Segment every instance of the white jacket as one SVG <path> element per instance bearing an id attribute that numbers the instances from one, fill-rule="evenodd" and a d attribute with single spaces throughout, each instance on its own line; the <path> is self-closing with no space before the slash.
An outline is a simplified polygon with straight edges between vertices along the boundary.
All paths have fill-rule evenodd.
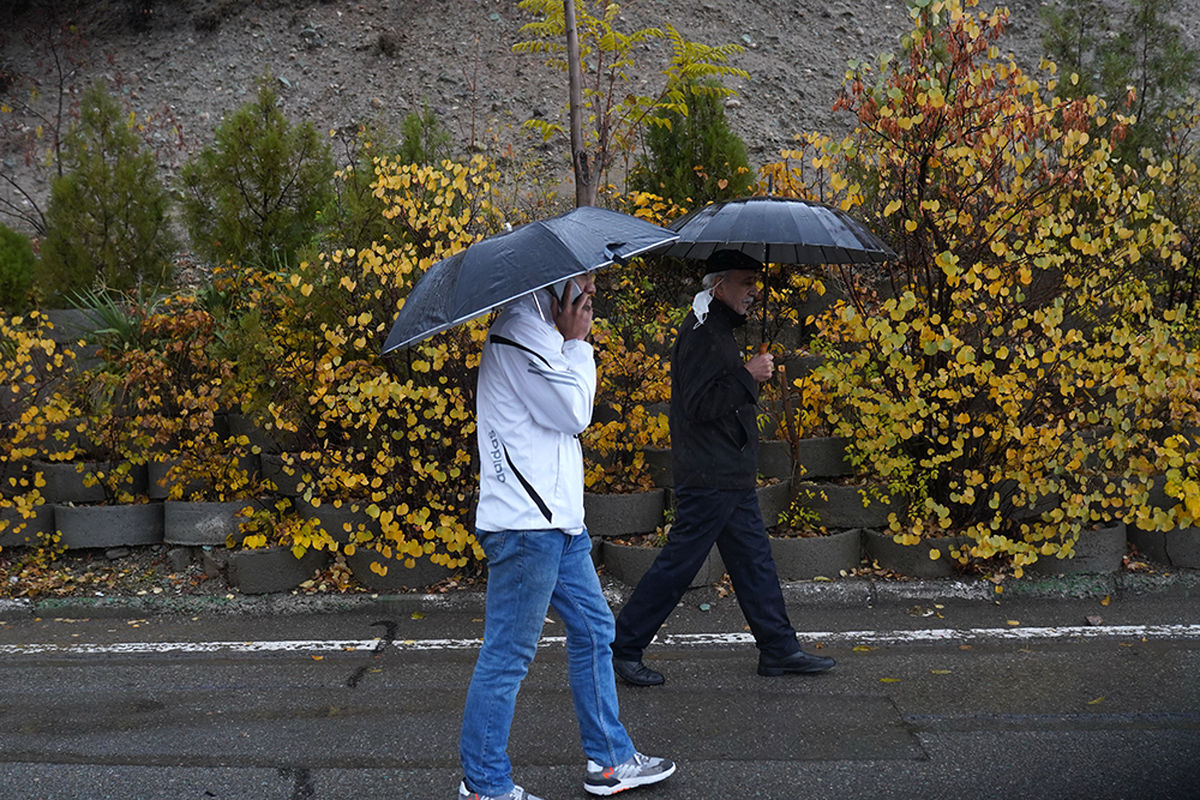
<path id="1" fill-rule="evenodd" d="M 591 344 L 580 340 L 565 341 L 549 317 L 549 301 L 539 306 L 530 294 L 507 306 L 490 328 L 479 367 L 477 400 L 477 438 L 481 464 L 480 493 L 475 524 L 482 531 L 560 529 L 575 535 L 583 531 L 583 458 L 578 436 L 591 421 L 596 385 L 596 370 Z"/>

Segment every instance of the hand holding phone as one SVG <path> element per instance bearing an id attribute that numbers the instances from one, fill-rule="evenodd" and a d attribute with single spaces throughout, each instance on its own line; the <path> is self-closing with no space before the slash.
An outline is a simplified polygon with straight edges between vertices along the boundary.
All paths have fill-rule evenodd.
<path id="1" fill-rule="evenodd" d="M 573 302 L 580 292 L 579 288 L 573 278 L 569 278 L 556 282 L 550 288 L 555 300 L 561 305 L 565 302 Z M 564 298 L 564 293 L 569 290 L 571 295 Z"/>
<path id="2" fill-rule="evenodd" d="M 566 340 L 577 339 L 584 340 L 590 331 L 593 318 L 590 297 L 585 294 L 572 277 L 554 284 L 551 288 L 554 298 L 552 310 L 556 326 Z"/>

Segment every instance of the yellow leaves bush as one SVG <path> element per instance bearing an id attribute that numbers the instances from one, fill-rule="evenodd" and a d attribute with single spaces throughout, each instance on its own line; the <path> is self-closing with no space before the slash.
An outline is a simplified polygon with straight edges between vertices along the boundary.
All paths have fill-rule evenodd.
<path id="1" fill-rule="evenodd" d="M 370 511 L 353 533 L 348 549 L 367 547 L 386 555 L 396 553 L 456 568 L 481 555 L 467 524 L 474 501 L 475 452 L 473 415 L 470 401 L 486 320 L 460 327 L 392 357 L 379 356 L 382 341 L 412 286 L 433 263 L 463 248 L 499 224 L 490 188 L 496 172 L 482 157 L 465 164 L 446 162 L 437 167 L 406 165 L 377 158 L 373 193 L 383 203 L 385 216 L 398 223 L 403 236 L 359 250 L 331 248 L 300 264 L 290 276 L 274 284 L 271 337 L 282 357 L 272 368 L 274 385 L 284 388 L 272 394 L 261 413 L 269 427 L 296 433 L 295 468 L 301 476 L 303 502 L 351 501 Z"/>
<path id="2" fill-rule="evenodd" d="M 38 450 L 35 442 L 50 440 L 57 431 L 65 441 L 69 433 L 65 426 L 70 414 L 57 403 L 50 403 L 50 415 L 39 414 L 39 401 L 52 391 L 55 384 L 61 379 L 72 353 L 54 342 L 52 334 L 53 326 L 44 315 L 35 311 L 26 316 L 0 316 L 0 534 L 19 535 L 27 531 L 29 524 L 44 501 L 40 491 L 46 485 L 41 473 L 26 469 L 22 464 Z"/>
<path id="3" fill-rule="evenodd" d="M 1018 570 L 1039 557 L 1069 552 L 1083 530 L 1116 519 L 1164 528 L 1189 524 L 1200 501 L 1186 501 L 1200 471 L 1200 443 L 1171 435 L 1200 423 L 1200 372 L 1187 345 L 1186 309 L 1162 310 L 1138 265 L 1179 245 L 1178 235 L 1142 185 L 1114 165 L 1111 141 L 1093 133 L 1100 110 L 1095 98 L 1060 102 L 1010 62 L 996 63 L 991 51 L 1006 22 L 1006 12 L 967 14 L 974 1 L 946 0 L 949 17 L 916 13 L 905 59 L 884 62 L 877 80 L 865 66 L 852 73 L 838 106 L 855 114 L 860 126 L 840 142 L 808 136 L 770 170 L 791 195 L 812 196 L 804 178 L 827 180 L 842 206 L 877 221 L 902 257 L 887 270 L 844 272 L 843 302 L 817 321 L 829 351 L 812 378 L 813 393 L 830 399 L 822 414 L 834 433 L 851 439 L 855 465 L 909 499 L 909 514 L 895 523 L 898 542 L 957 532 L 971 535 L 973 558 L 1010 557 Z M 1173 509 L 1153 509 L 1145 504 L 1156 474 L 1166 472 Z M 933 103 L 932 85 L 944 95 Z"/>
<path id="4" fill-rule="evenodd" d="M 596 347 L 598 382 L 596 401 L 603 419 L 594 422 L 580 435 L 585 451 L 585 486 L 590 491 L 626 492 L 652 488 L 652 480 L 644 462 L 643 448 L 668 445 L 669 437 L 665 405 L 669 397 L 669 360 L 660 352 L 648 351 L 645 342 L 628 343 L 612 323 L 600 320 L 594 325 L 592 337 Z"/>
<path id="5" fill-rule="evenodd" d="M 134 452 L 155 444 L 176 460 L 172 497 L 179 497 L 188 479 L 200 477 L 214 500 L 255 496 L 270 488 L 252 483 L 242 461 L 260 447 L 245 436 L 217 432 L 225 411 L 245 412 L 285 454 L 281 458 L 300 483 L 300 503 L 356 504 L 369 511 L 354 528 L 348 550 L 365 547 L 457 568 L 482 555 L 468 526 L 474 502 L 474 426 L 471 396 L 486 320 L 451 331 L 392 359 L 378 355 L 386 330 L 415 282 L 433 262 L 493 230 L 503 222 L 492 207 L 494 167 L 478 156 L 467 163 L 424 168 L 377 159 L 374 191 L 388 215 L 398 221 L 395 235 L 366 247 L 345 247 L 333 242 L 293 268 L 272 272 L 236 267 L 220 269 L 202 298 L 177 298 L 165 313 L 143 318 L 136 345 L 104 354 L 100 370 L 80 375 L 76 387 L 90 382 L 97 392 L 53 392 L 61 355 L 36 322 L 4 319 L 0 324 L 3 386 L 37 385 L 3 407 L 5 434 L 0 464 L 10 489 L 0 494 L 0 512 L 11 507 L 25 513 L 38 498 L 36 476 L 14 471 L 17 460 L 34 456 L 70 460 L 82 454 L 76 429 L 91 436 L 102 426 L 121 449 L 96 477 L 110 483 L 125 478 Z M 299 556 L 310 548 L 335 549 L 334 533 L 297 514 L 297 504 L 251 503 L 231 546 L 287 545 Z"/>
<path id="6" fill-rule="evenodd" d="M 975 13 L 972 0 L 920 2 L 902 55 L 851 68 L 838 105 L 858 121 L 847 136 L 802 135 L 760 174 L 781 195 L 825 200 L 868 220 L 902 255 L 894 265 L 837 272 L 771 272 L 771 304 L 778 324 L 801 325 L 798 299 L 836 283 L 844 300 L 814 320 L 826 363 L 780 394 L 790 404 L 778 421 L 789 438 L 823 432 L 849 438 L 856 468 L 908 502 L 892 533 L 905 544 L 944 534 L 969 533 L 974 559 L 1007 558 L 1017 572 L 1038 558 L 1068 552 L 1087 527 L 1117 519 L 1162 529 L 1200 521 L 1200 371 L 1194 298 L 1187 295 L 1185 244 L 1164 210 L 1168 202 L 1196 208 L 1198 168 L 1186 155 L 1186 136 L 1200 117 L 1182 118 L 1177 151 L 1136 175 L 1117 169 L 1099 120 L 1110 112 L 1096 98 L 1053 99 L 1053 64 L 1043 82 L 996 55 L 1007 13 Z M 482 556 L 469 527 L 477 471 L 471 393 L 487 320 L 456 328 L 391 358 L 378 355 L 386 331 L 417 280 L 432 264 L 503 226 L 495 166 L 478 155 L 467 162 L 417 166 L 376 158 L 372 191 L 391 227 L 374 242 L 325 241 L 298 264 L 275 271 L 222 269 L 204 301 L 184 301 L 142 324 L 150 344 L 110 357 L 113 368 L 96 380 L 109 405 L 89 405 L 97 396 L 56 391 L 65 358 L 38 317 L 0 319 L 0 527 L 31 515 L 40 501 L 39 477 L 15 466 L 32 455 L 69 461 L 81 454 L 80 434 L 96 434 L 99 420 L 124 420 L 105 431 L 112 441 L 171 444 L 182 459 L 181 477 L 202 474 L 221 498 L 256 495 L 238 459 L 256 448 L 247 438 L 217 433 L 221 411 L 242 410 L 267 430 L 302 484 L 300 502 L 362 509 L 344 552 L 366 547 L 385 556 L 457 567 Z M 594 329 L 599 374 L 598 419 L 583 435 L 589 491 L 631 491 L 651 485 L 641 450 L 668 444 L 669 345 L 680 316 L 676 295 L 695 281 L 649 264 L 601 273 L 603 320 Z M 239 545 L 337 548 L 332 535 L 286 504 L 248 512 Z M 652 194 L 611 198 L 640 218 L 664 224 L 685 211 Z M 1160 488 L 1173 502 L 1164 508 L 1149 501 Z M 105 481 L 124 478 L 118 466 L 103 471 Z"/>

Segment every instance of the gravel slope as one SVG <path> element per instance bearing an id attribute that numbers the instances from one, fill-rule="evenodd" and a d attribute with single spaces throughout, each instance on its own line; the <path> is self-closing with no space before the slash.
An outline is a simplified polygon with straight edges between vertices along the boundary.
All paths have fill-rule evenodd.
<path id="1" fill-rule="evenodd" d="M 120 78 L 131 105 L 140 111 L 169 112 L 183 128 L 186 150 L 163 151 L 164 164 L 170 171 L 191 151 L 208 142 L 219 119 L 252 96 L 255 78 L 268 68 L 277 76 L 286 111 L 292 118 L 312 120 L 321 130 L 350 129 L 363 120 L 377 120 L 396 131 L 405 114 L 428 101 L 459 142 L 498 152 L 512 145 L 525 152 L 540 146 L 520 125 L 532 116 L 559 116 L 565 104 L 565 77 L 542 65 L 536 57 L 511 52 L 530 16 L 512 0 L 296 0 L 142 0 L 154 11 L 140 32 L 128 22 L 132 0 L 58 0 L 87 39 L 86 62 L 75 82 L 81 85 L 97 77 Z M 625 30 L 670 23 L 691 39 L 711 44 L 738 43 L 747 48 L 733 62 L 751 75 L 732 84 L 740 96 L 729 110 L 730 122 L 747 143 L 755 166 L 769 159 L 801 131 L 841 132 L 849 122 L 830 111 L 848 61 L 895 50 L 908 24 L 903 0 L 630 0 L 621 7 Z M 49 2 L 7 0 L 0 11 L 0 65 L 19 72 L 38 72 L 39 49 L 26 46 L 24 36 L 36 30 Z M 1011 0 L 1012 26 L 1004 47 L 1016 53 L 1023 64 L 1036 65 L 1040 50 L 1038 0 Z M 1200 33 L 1200 0 L 1178 0 L 1172 12 L 1195 47 Z M 3 169 L 43 196 L 19 152 L 0 151 Z M 553 142 L 544 155 L 566 173 L 565 143 Z M 642 72 L 651 89 L 660 85 L 657 71 Z M 646 53 L 649 66 L 661 49 Z"/>

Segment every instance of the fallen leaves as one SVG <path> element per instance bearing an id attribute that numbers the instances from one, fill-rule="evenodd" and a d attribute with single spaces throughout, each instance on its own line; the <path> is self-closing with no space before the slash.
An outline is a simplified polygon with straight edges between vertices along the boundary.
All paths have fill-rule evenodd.
<path id="1" fill-rule="evenodd" d="M 170 594 L 192 594 L 209 579 L 198 564 L 181 573 L 163 571 L 166 560 L 165 554 L 148 548 L 137 548 L 127 555 L 114 559 L 88 552 L 44 553 L 32 549 L 15 556 L 0 555 L 0 597 L 35 599 L 43 597 L 77 597 L 144 596 Z"/>

